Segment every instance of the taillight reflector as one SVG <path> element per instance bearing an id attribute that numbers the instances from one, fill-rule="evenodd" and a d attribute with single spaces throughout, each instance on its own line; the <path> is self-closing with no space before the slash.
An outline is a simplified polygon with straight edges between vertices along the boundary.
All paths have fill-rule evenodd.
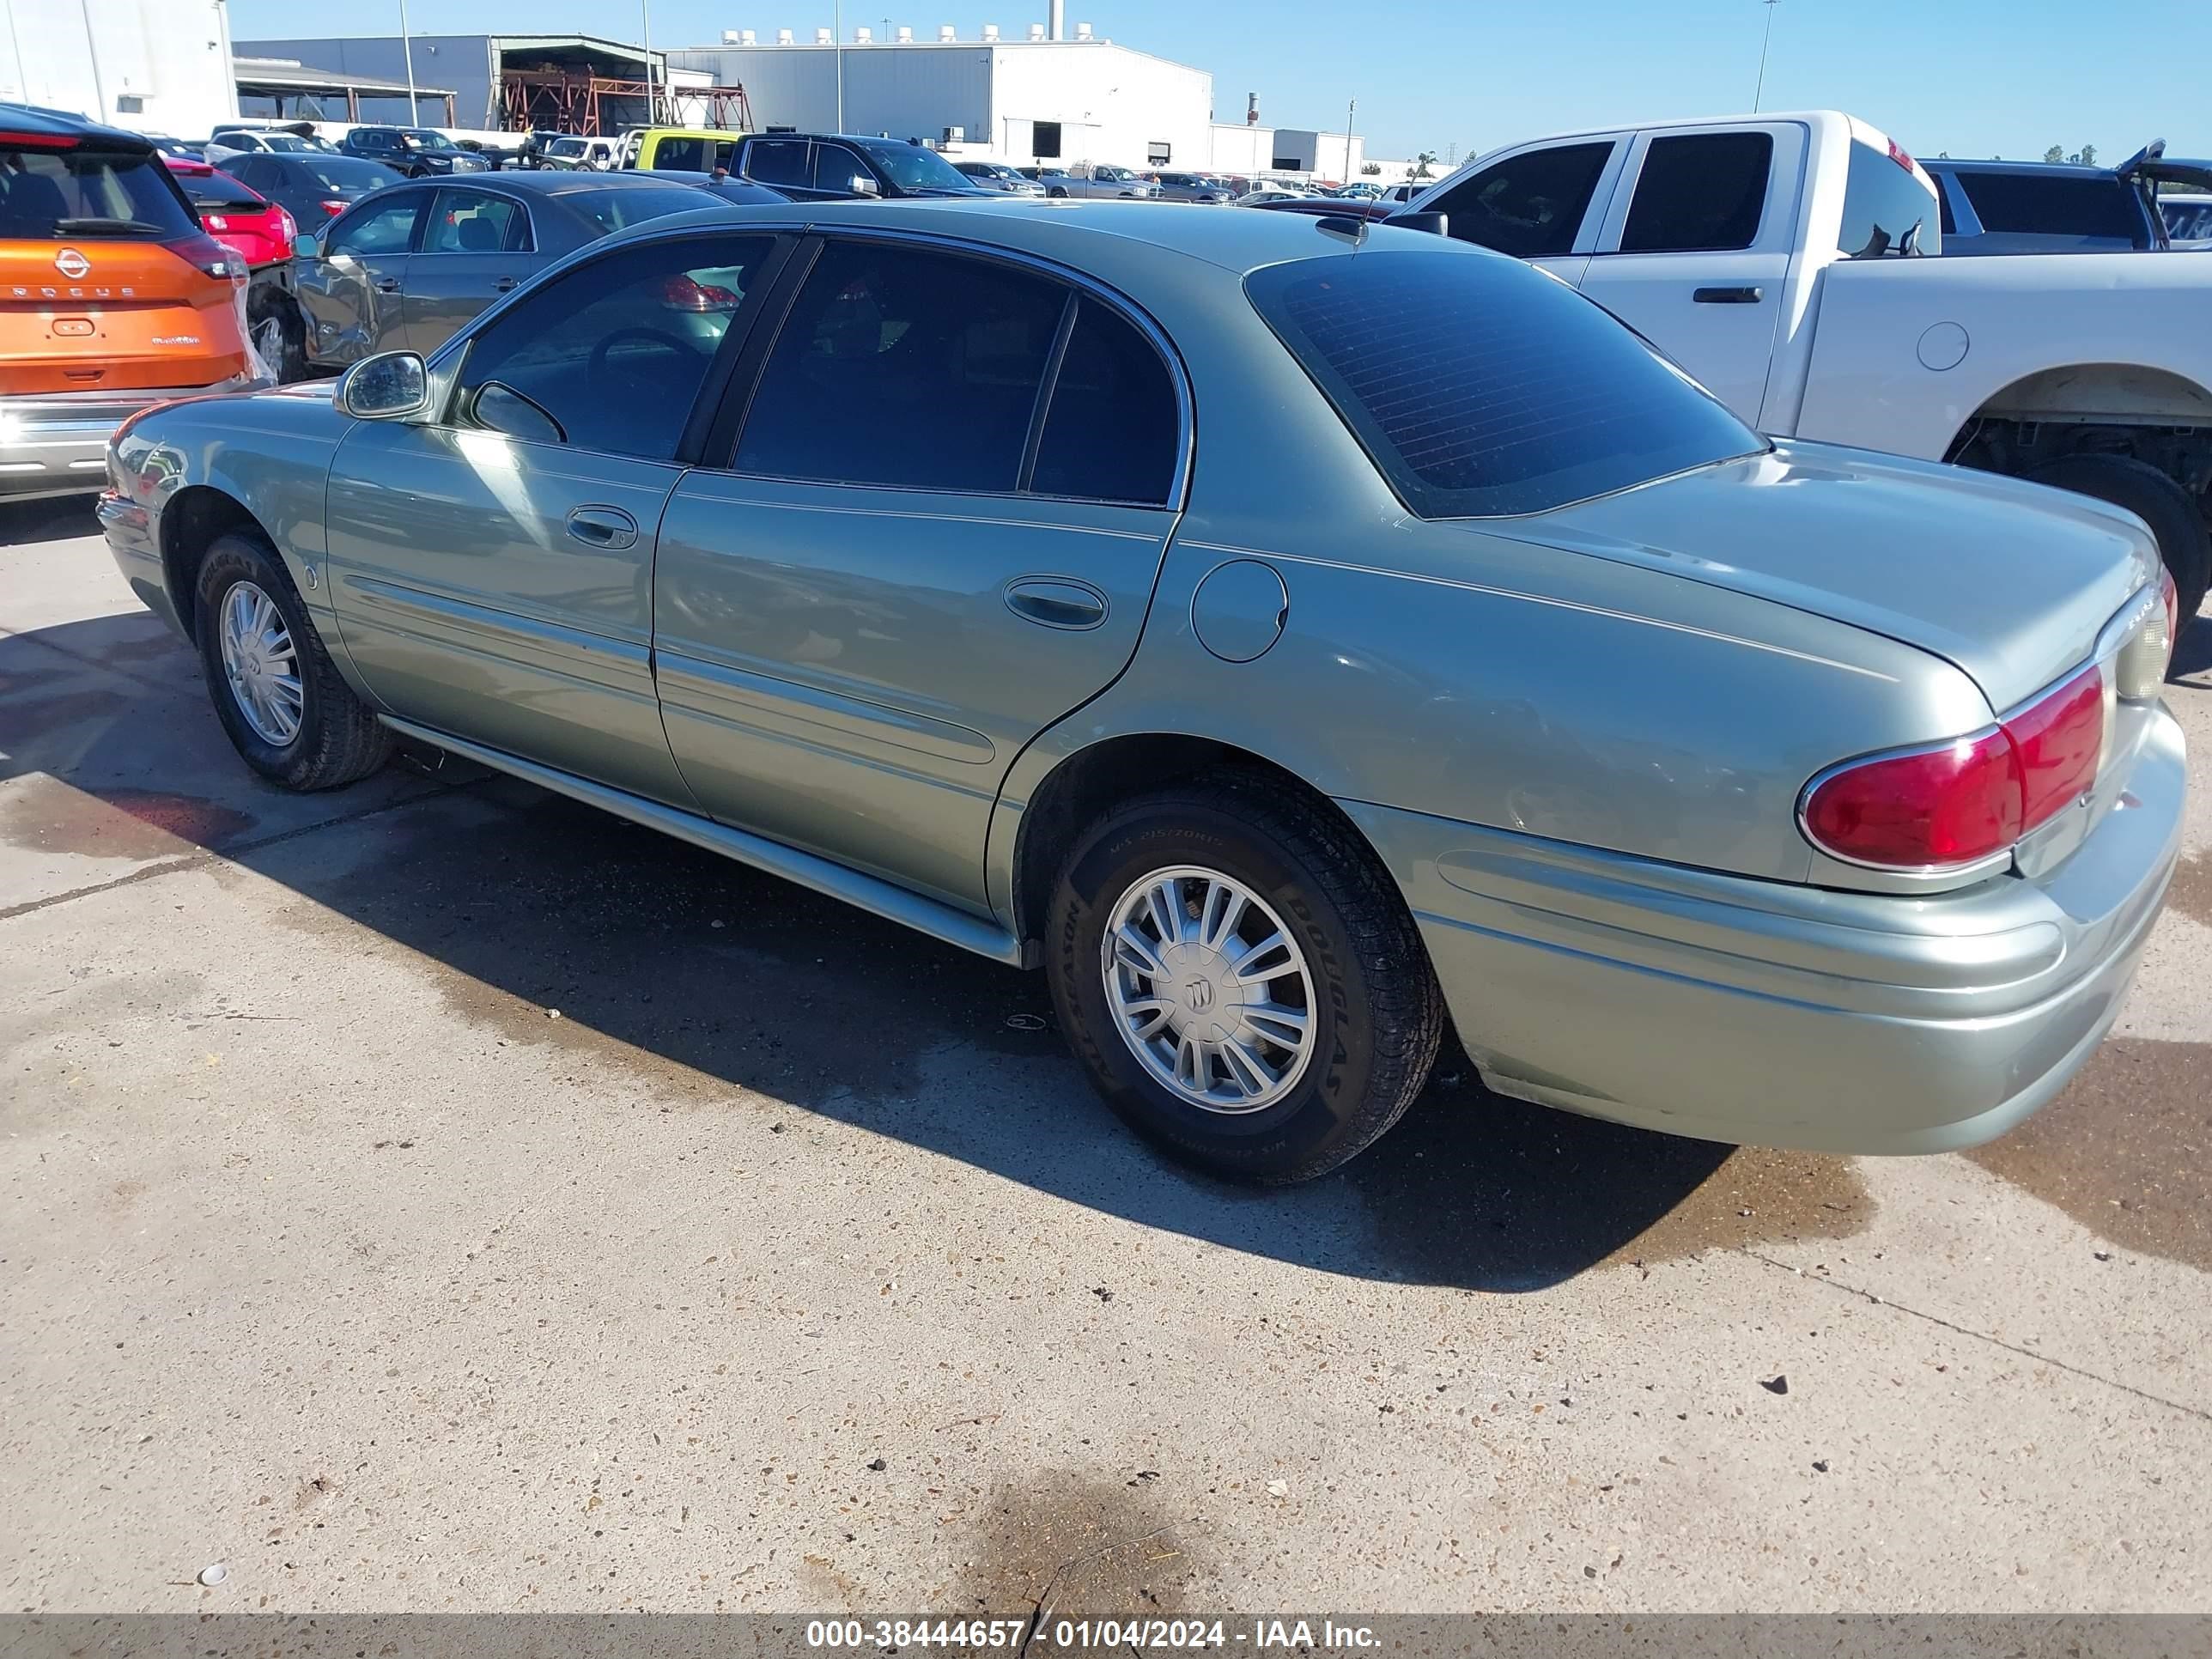
<path id="1" fill-rule="evenodd" d="M 1917 165 L 1912 156 L 1901 147 L 1892 138 L 1887 143 L 1887 154 L 1890 159 L 1909 173 L 1915 171 Z"/>
<path id="2" fill-rule="evenodd" d="M 319 204 L 323 211 L 327 216 L 335 217 L 344 212 L 349 204 L 343 200 L 325 199 Z"/>
<path id="3" fill-rule="evenodd" d="M 1895 870 L 1939 870 L 1971 865 L 2002 852 L 2079 799 L 2094 785 L 2102 756 L 2107 723 L 2104 678 L 2093 665 L 1999 725 L 1942 746 L 1873 757 L 1832 769 L 1808 789 L 1800 813 L 1804 831 L 1818 848 L 1848 862 Z"/>

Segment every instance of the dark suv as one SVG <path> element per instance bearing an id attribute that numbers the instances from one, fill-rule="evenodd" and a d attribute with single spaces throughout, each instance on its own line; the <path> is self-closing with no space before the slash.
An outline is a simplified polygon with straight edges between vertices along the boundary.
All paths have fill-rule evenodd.
<path id="1" fill-rule="evenodd" d="M 441 176 L 492 170 L 491 161 L 463 149 L 445 135 L 434 130 L 368 126 L 356 126 L 348 131 L 337 143 L 342 154 L 386 163 L 410 178 Z"/>
<path id="2" fill-rule="evenodd" d="M 2212 182 L 2212 163 L 2166 160 L 2162 140 L 2114 169 L 2069 164 L 1937 159 L 1923 162 L 1940 191 L 1943 256 L 2165 250 L 2170 246 L 2167 229 L 2154 201 L 2161 181 L 2199 189 Z"/>
<path id="3" fill-rule="evenodd" d="M 732 174 L 771 186 L 793 198 L 911 197 L 988 197 L 999 195 L 962 173 L 936 151 L 917 143 L 879 137 L 775 132 L 748 135 L 741 139 L 729 165 Z"/>

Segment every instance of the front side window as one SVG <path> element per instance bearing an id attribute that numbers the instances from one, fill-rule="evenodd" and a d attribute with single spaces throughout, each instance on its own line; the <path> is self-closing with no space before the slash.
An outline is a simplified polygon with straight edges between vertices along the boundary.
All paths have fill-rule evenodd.
<path id="1" fill-rule="evenodd" d="M 774 244 L 767 236 L 721 236 L 627 247 L 571 271 L 496 319 L 471 341 L 453 407 L 459 422 L 522 438 L 658 461 L 670 460 L 720 343 Z"/>
<path id="2" fill-rule="evenodd" d="M 1938 202 L 1911 169 L 1887 152 L 1855 140 L 1850 144 L 1845 196 L 1838 240 L 1838 251 L 1853 258 L 1910 253 L 1935 254 L 1942 251 L 1942 234 L 1954 230 L 1954 220 L 1947 200 Z"/>
<path id="3" fill-rule="evenodd" d="M 1651 140 L 1637 182 L 1620 248 L 1623 253 L 1737 251 L 1749 248 L 1757 238 L 1766 197 L 1773 148 L 1772 135 L 1761 131 L 1682 134 Z"/>
<path id="4" fill-rule="evenodd" d="M 513 199 L 488 192 L 447 189 L 437 192 L 420 251 L 425 253 L 489 253 L 524 246 L 526 241 L 526 222 L 520 205 Z"/>
<path id="5" fill-rule="evenodd" d="M 842 144 L 818 143 L 814 146 L 813 187 L 818 190 L 849 193 L 854 190 L 856 179 L 873 179 L 865 163 L 856 153 Z"/>
<path id="6" fill-rule="evenodd" d="M 1523 258 L 1569 254 L 1613 147 L 1610 140 L 1536 149 L 1492 164 L 1443 193 L 1430 207 L 1446 215 L 1448 234 Z"/>
<path id="7" fill-rule="evenodd" d="M 1041 382 L 1067 298 L 1064 289 L 1047 278 L 963 256 L 857 241 L 832 243 L 824 249 L 794 301 L 754 394 L 733 465 L 740 472 L 842 483 L 968 492 L 1009 492 L 1016 489 Z"/>
<path id="8" fill-rule="evenodd" d="M 406 252 L 410 246 L 417 213 L 425 198 L 423 192 L 410 191 L 350 212 L 331 233 L 325 246 L 325 254 L 364 257 L 387 256 Z"/>
<path id="9" fill-rule="evenodd" d="M 1295 261 L 1256 270 L 1246 282 L 1254 306 L 1301 363 L 1408 507 L 1424 518 L 1496 516 L 1540 512 L 1764 448 L 1764 441 L 1601 307 L 1543 273 L 1511 260 L 1442 253 L 1374 251 Z"/>
<path id="10" fill-rule="evenodd" d="M 761 140 L 750 143 L 745 149 L 745 173 L 753 179 L 764 184 L 810 187 L 811 180 L 807 141 L 797 140 Z"/>
<path id="11" fill-rule="evenodd" d="M 965 191 L 972 187 L 939 152 L 921 145 L 883 143 L 866 146 L 872 160 L 902 190 L 912 191 L 945 190 Z"/>

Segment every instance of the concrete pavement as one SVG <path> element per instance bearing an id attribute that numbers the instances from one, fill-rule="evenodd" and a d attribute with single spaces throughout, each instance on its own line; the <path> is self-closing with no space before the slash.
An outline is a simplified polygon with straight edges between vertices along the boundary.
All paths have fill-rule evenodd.
<path id="1" fill-rule="evenodd" d="M 2192 803 L 2191 852 L 2118 1033 L 2063 1100 L 2015 1135 L 1968 1157 L 1860 1161 L 1708 1147 L 1547 1113 L 1447 1078 L 1367 1157 L 1310 1188 L 1257 1194 L 1194 1181 L 1136 1146 L 1089 1093 L 1051 1029 L 1043 985 L 526 787 L 416 757 L 346 793 L 289 798 L 253 781 L 222 738 L 190 653 L 131 601 L 80 507 L 0 508 L 0 1576 L 14 1610 L 709 1609 L 1025 1613 L 1049 1583 L 1056 1604 L 1116 1610 L 2204 1609 L 2212 1595 L 2212 788 Z M 2203 761 L 2212 745 L 2212 622 L 2172 696 Z"/>

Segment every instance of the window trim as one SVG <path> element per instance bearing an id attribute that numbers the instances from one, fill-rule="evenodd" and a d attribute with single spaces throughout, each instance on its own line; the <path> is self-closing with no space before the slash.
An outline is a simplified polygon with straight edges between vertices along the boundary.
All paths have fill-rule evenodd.
<path id="1" fill-rule="evenodd" d="M 1140 305 L 1087 274 L 1020 250 L 937 234 L 877 227 L 822 226 L 811 230 L 774 283 L 763 289 L 775 310 L 766 326 L 757 319 L 726 386 L 725 406 L 717 412 L 693 465 L 732 477 L 764 479 L 815 488 L 880 490 L 888 493 L 1082 503 L 1137 511 L 1180 513 L 1187 504 L 1194 461 L 1194 403 L 1187 365 L 1169 336 Z M 1066 305 L 1039 387 L 1015 489 L 1009 490 L 936 489 L 925 486 L 786 478 L 740 471 L 732 465 L 768 357 L 781 337 L 801 287 L 819 256 L 832 240 L 904 246 L 983 260 L 1045 277 L 1075 291 L 1072 297 L 1092 297 L 1139 331 L 1164 360 L 1177 404 L 1176 458 L 1165 501 L 1143 504 L 1088 495 L 1046 495 L 1022 488 L 1031 474 L 1060 366 L 1080 306 Z"/>

